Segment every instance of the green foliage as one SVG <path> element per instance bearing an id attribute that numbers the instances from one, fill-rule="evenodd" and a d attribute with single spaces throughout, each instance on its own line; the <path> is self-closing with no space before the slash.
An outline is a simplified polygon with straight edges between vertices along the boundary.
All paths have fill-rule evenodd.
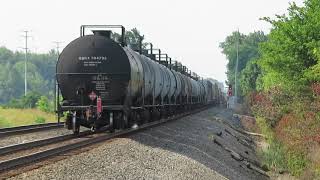
<path id="1" fill-rule="evenodd" d="M 0 103 L 3 102 L 7 102 L 11 99 L 15 97 L 20 97 L 23 92 L 24 86 L 23 82 L 24 83 L 22 76 L 18 73 L 16 69 L 12 67 L 12 65 L 8 62 L 4 63 L 6 64 L 0 64 Z M 0 49 L 1 51 L 1 47 Z M 1 53 L 0 55 L 1 57 Z"/>
<path id="2" fill-rule="evenodd" d="M 266 35 L 262 31 L 258 31 L 245 35 L 234 31 L 231 35 L 226 38 L 224 42 L 220 43 L 220 48 L 222 48 L 222 53 L 225 54 L 228 61 L 227 68 L 227 79 L 229 84 L 234 84 L 235 80 L 235 73 L 237 54 L 237 43 L 239 46 L 239 56 L 237 77 L 242 79 L 241 81 L 240 79 L 241 85 L 238 92 L 239 95 L 242 91 L 244 95 L 247 94 L 249 90 L 250 90 L 256 86 L 256 80 L 260 71 L 258 67 L 255 62 L 249 64 L 248 62 L 254 61 L 260 57 L 259 48 L 259 44 L 266 41 L 267 39 Z M 247 64 L 249 67 L 246 68 Z M 245 69 L 244 73 L 242 71 Z M 248 80 L 245 78 L 249 78 Z"/>
<path id="3" fill-rule="evenodd" d="M 283 171 L 287 169 L 286 159 L 285 158 L 286 156 L 285 151 L 283 147 L 280 143 L 275 141 L 276 142 L 272 142 L 267 149 L 261 152 L 262 159 L 264 164 L 269 168 L 267 169 L 272 169 L 275 171 L 279 172 Z"/>
<path id="4" fill-rule="evenodd" d="M 290 152 L 288 153 L 287 154 L 287 165 L 288 169 L 292 175 L 297 176 L 301 175 L 301 174 L 304 170 L 308 162 L 304 154 L 303 153 L 295 152 Z"/>
<path id="5" fill-rule="evenodd" d="M 8 49 L 4 47 L 0 47 L 0 104 L 7 104 L 11 99 L 12 101 L 10 104 L 15 104 L 11 107 L 25 107 L 17 102 L 17 100 L 12 100 L 13 99 L 17 99 L 24 95 L 24 67 L 25 57 L 24 53 L 18 52 L 13 52 Z M 57 54 L 53 49 L 49 53 L 45 54 L 41 54 L 29 53 L 28 56 L 27 70 L 28 92 L 33 91 L 37 92 L 50 98 L 52 98 L 54 86 L 55 79 L 54 78 L 56 61 L 57 59 Z"/>
<path id="6" fill-rule="evenodd" d="M 258 126 L 262 134 L 264 134 L 269 145 L 268 147 L 261 152 L 260 151 L 263 161 L 263 163 L 266 164 L 269 169 L 272 169 L 278 171 L 282 171 L 286 169 L 285 151 L 281 143 L 277 141 L 272 130 L 270 125 L 264 118 L 258 117 L 256 120 Z"/>
<path id="7" fill-rule="evenodd" d="M 36 104 L 38 109 L 45 112 L 49 112 L 50 111 L 50 107 L 48 99 L 46 96 L 41 96 L 39 100 L 38 100 Z"/>
<path id="8" fill-rule="evenodd" d="M 22 100 L 21 98 L 24 107 L 27 108 L 33 108 L 37 105 L 36 104 L 40 97 L 40 94 L 36 92 L 28 92 L 26 96 L 23 96 Z"/>
<path id="9" fill-rule="evenodd" d="M 243 95 L 247 95 L 251 92 L 256 90 L 257 88 L 257 81 L 260 76 L 261 72 L 261 70 L 257 63 L 257 60 L 252 60 L 247 63 L 246 67 L 242 70 L 240 80 L 240 85 L 242 92 Z"/>
<path id="10" fill-rule="evenodd" d="M 12 126 L 10 122 L 4 118 L 5 117 L 0 116 L 0 128 L 4 128 L 11 127 Z"/>
<path id="11" fill-rule="evenodd" d="M 43 117 L 39 116 L 37 116 L 35 120 L 35 123 L 40 124 L 47 122 L 45 121 L 47 120 Z"/>
<path id="12" fill-rule="evenodd" d="M 139 45 L 140 37 L 142 41 L 142 47 L 143 48 L 145 49 L 148 43 L 144 42 L 143 41 L 145 38 L 143 34 L 142 36 L 138 29 L 136 28 L 134 28 L 129 31 L 126 31 L 125 34 L 125 40 L 127 44 L 134 47 L 135 49 Z M 120 34 L 114 32 L 113 34 L 112 32 L 112 39 L 119 42 L 120 38 L 121 38 Z"/>
<path id="13" fill-rule="evenodd" d="M 266 90 L 274 86 L 280 86 L 289 91 L 300 91 L 302 87 L 313 81 L 319 80 L 320 71 L 319 70 L 320 30 L 320 0 L 307 0 L 305 3 L 305 7 L 299 7 L 293 2 L 288 9 L 288 15 L 277 16 L 275 20 L 268 18 L 263 19 L 271 23 L 273 27 L 268 37 L 268 41 L 261 45 L 261 51 L 262 57 L 259 62 L 263 72 L 262 82 L 263 80 L 263 88 Z"/>
<path id="14" fill-rule="evenodd" d="M 294 176 L 302 176 L 302 178 L 311 179 L 307 177 L 315 176 L 320 166 L 320 162 L 311 157 L 319 157 L 312 149 L 319 146 L 320 138 L 319 132 L 320 92 L 320 0 L 306 0 L 303 7 L 299 7 L 294 3 L 290 4 L 287 15 L 277 15 L 275 19 L 267 18 L 262 18 L 272 24 L 272 28 L 268 36 L 268 40 L 257 45 L 259 46 L 258 57 L 252 59 L 247 62 L 244 69 L 240 73 L 240 86 L 243 94 L 248 96 L 252 111 L 255 115 L 264 118 L 258 118 L 257 122 L 262 133 L 266 135 L 269 147 L 262 152 L 262 156 L 265 162 L 270 168 L 278 171 L 287 170 Z M 224 52 L 231 63 L 230 59 L 234 59 L 234 50 L 226 49 L 229 50 Z M 235 65 L 228 66 L 228 80 L 232 80 L 232 70 Z M 304 171 L 310 167 L 309 176 Z"/>
<path id="15" fill-rule="evenodd" d="M 262 134 L 264 134 L 266 137 L 266 139 L 269 144 L 273 142 L 274 142 L 275 139 L 273 131 L 272 132 L 270 124 L 263 118 L 259 117 L 258 117 L 256 118 L 256 122 Z"/>
<path id="16" fill-rule="evenodd" d="M 295 176 L 300 176 L 303 171 L 306 168 L 308 161 L 303 153 L 296 151 L 288 150 L 275 136 L 275 135 L 270 126 L 266 120 L 262 118 L 257 118 L 257 124 L 261 132 L 266 136 L 269 146 L 265 149 L 260 152 L 260 156 L 262 157 L 263 161 L 263 163 L 267 165 L 268 168 L 280 172 L 280 171 L 289 170 L 290 173 Z"/>
<path id="17" fill-rule="evenodd" d="M 14 98 L 10 100 L 8 104 L 7 105 L 8 108 L 32 108 L 36 107 L 36 104 L 40 98 L 40 94 L 36 92 L 28 92 L 26 96 L 22 96 L 21 98 L 17 99 Z"/>

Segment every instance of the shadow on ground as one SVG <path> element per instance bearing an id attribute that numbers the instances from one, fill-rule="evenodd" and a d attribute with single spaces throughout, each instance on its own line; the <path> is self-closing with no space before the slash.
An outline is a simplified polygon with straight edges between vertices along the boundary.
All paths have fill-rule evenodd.
<path id="1" fill-rule="evenodd" d="M 185 156 L 194 160 L 230 179 L 268 179 L 267 177 L 254 170 L 249 168 L 241 161 L 239 161 L 231 157 L 230 153 L 213 141 L 213 139 L 217 139 L 230 149 L 240 154 L 250 161 L 257 161 L 254 149 L 242 144 L 237 137 L 242 137 L 243 135 L 234 130 L 225 124 L 220 122 L 216 118 L 218 117 L 236 126 L 240 126 L 240 123 L 236 120 L 232 118 L 232 111 L 224 108 L 211 108 L 195 115 L 189 116 L 182 119 L 166 123 L 160 126 L 146 130 L 129 137 L 133 140 L 145 145 L 170 151 Z"/>

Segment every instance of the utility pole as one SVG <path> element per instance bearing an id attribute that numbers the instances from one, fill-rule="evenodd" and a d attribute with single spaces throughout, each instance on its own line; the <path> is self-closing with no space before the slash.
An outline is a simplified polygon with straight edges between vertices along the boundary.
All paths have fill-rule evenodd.
<path id="1" fill-rule="evenodd" d="M 237 81 L 238 65 L 239 57 L 239 43 L 240 39 L 239 35 L 240 36 L 239 30 L 238 28 L 237 35 L 236 49 L 237 53 L 236 61 L 235 76 L 235 100 L 234 100 L 236 105 L 237 101 L 238 103 L 238 99 L 237 84 L 238 84 Z"/>
<path id="2" fill-rule="evenodd" d="M 24 31 L 25 35 L 24 34 L 25 42 L 25 49 L 24 47 L 25 51 L 25 63 L 24 68 L 25 74 L 24 79 L 25 83 L 24 81 L 25 85 L 25 97 L 27 94 L 27 61 L 28 45 L 28 38 L 31 36 L 28 36 L 28 31 L 26 30 Z"/>
<path id="3" fill-rule="evenodd" d="M 58 57 L 59 55 L 60 44 L 64 42 L 57 41 L 52 42 L 56 44 L 56 49 Z"/>
<path id="4" fill-rule="evenodd" d="M 57 113 L 57 109 L 59 102 L 59 98 L 58 93 L 59 95 L 58 90 L 59 92 L 58 85 L 56 82 L 55 75 L 54 77 L 54 82 L 53 80 L 54 84 L 54 111 L 56 111 Z M 60 44 L 63 42 L 57 41 L 52 42 L 56 44 L 57 58 L 57 62 L 59 57 L 59 52 Z M 59 125 L 60 121 L 60 115 L 58 112 L 57 119 L 57 122 Z"/>

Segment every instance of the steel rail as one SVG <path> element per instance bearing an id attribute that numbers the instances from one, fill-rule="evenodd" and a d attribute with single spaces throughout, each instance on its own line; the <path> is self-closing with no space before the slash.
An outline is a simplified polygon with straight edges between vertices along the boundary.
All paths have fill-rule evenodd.
<path id="1" fill-rule="evenodd" d="M 0 148 L 0 156 L 16 153 L 16 152 L 28 149 L 37 148 L 35 147 L 40 147 L 56 143 L 72 139 L 78 137 L 82 137 L 93 133 L 90 131 L 85 131 L 83 132 L 82 132 L 78 135 L 77 136 L 73 134 L 63 135 L 49 138 L 43 139 L 38 140 L 25 143 L 16 144 L 7 146 Z"/>
<path id="2" fill-rule="evenodd" d="M 99 133 L 99 136 L 91 139 L 86 139 L 82 141 L 74 143 L 69 144 L 55 148 L 53 148 L 38 152 L 28 155 L 19 157 L 12 159 L 0 162 L 0 174 L 6 171 L 21 167 L 50 158 L 51 157 L 68 152 L 74 150 L 82 148 L 95 144 L 118 137 L 122 137 L 133 133 L 162 124 L 166 122 L 176 120 L 187 116 L 193 114 L 195 114 L 209 108 L 208 106 L 189 112 L 181 114 L 165 119 L 148 123 L 141 126 L 135 129 L 131 129 L 123 130 L 113 133 L 109 134 Z"/>
<path id="3" fill-rule="evenodd" d="M 1 128 L 0 131 L 0 137 L 6 137 L 6 136 L 22 134 L 29 133 L 33 132 L 46 130 L 51 129 L 60 128 L 64 126 L 63 123 L 47 123 L 43 124 L 38 124 L 34 125 L 20 126 L 9 128 Z"/>

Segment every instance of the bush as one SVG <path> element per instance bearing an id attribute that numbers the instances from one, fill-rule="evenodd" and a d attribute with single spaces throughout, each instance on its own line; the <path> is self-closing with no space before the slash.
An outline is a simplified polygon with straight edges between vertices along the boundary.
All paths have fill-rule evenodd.
<path id="1" fill-rule="evenodd" d="M 36 106 L 36 102 L 40 99 L 40 94 L 36 92 L 28 92 L 26 96 L 23 96 L 18 99 L 12 98 L 7 105 L 8 108 L 20 108 L 18 109 L 27 108 L 34 108 Z"/>
<path id="2" fill-rule="evenodd" d="M 40 116 L 36 117 L 35 122 L 35 123 L 40 124 L 47 122 L 45 121 L 47 120 L 43 117 Z"/>
<path id="3" fill-rule="evenodd" d="M 41 96 L 39 100 L 38 100 L 36 104 L 38 109 L 45 112 L 49 112 L 50 110 L 48 98 L 45 96 Z"/>
<path id="4" fill-rule="evenodd" d="M 11 99 L 7 105 L 7 108 L 20 108 L 18 109 L 23 108 L 24 108 L 22 101 L 18 99 Z"/>
<path id="5" fill-rule="evenodd" d="M 260 92 L 253 94 L 250 101 L 251 107 L 251 109 L 253 113 L 257 117 L 262 117 L 267 120 L 268 124 L 270 124 L 272 128 L 273 127 L 277 124 L 279 120 L 284 114 L 288 112 L 288 108 L 287 105 L 292 101 L 293 97 L 287 93 L 282 91 L 280 88 L 276 88 L 271 89 L 267 92 Z"/>
<path id="6" fill-rule="evenodd" d="M 21 100 L 24 107 L 25 108 L 32 108 L 36 107 L 36 104 L 40 98 L 40 94 L 37 92 L 28 92 L 27 95 L 22 97 Z"/>

